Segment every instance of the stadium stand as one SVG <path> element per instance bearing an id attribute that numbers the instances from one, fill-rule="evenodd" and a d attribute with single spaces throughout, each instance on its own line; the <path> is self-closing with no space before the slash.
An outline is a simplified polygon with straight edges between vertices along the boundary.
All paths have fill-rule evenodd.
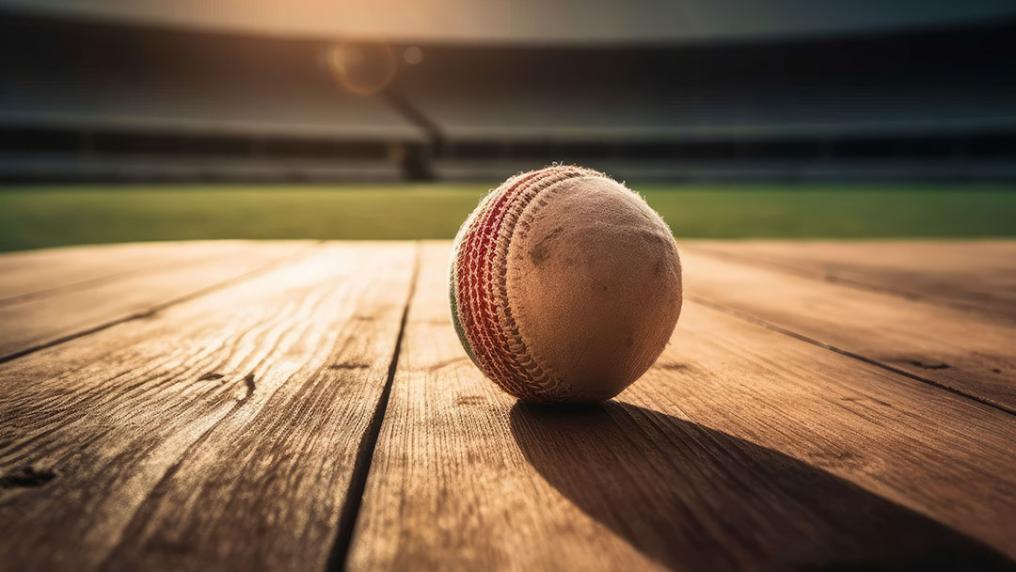
<path id="1" fill-rule="evenodd" d="M 0 89 L 0 123 L 4 132 L 0 169 L 9 178 L 60 178 L 186 179 L 190 178 L 255 179 L 401 179 L 400 159 L 426 142 L 422 132 L 379 98 L 357 96 L 341 89 L 324 69 L 320 49 L 303 43 L 259 42 L 241 38 L 100 26 L 84 26 L 30 19 L 6 35 Z"/>
<path id="2" fill-rule="evenodd" d="M 629 178 L 1004 178 L 1013 176 L 1013 135 L 1016 131 L 1016 83 L 997 56 L 1012 51 L 1011 28 L 952 31 L 850 40 L 805 40 L 783 44 L 599 49 L 429 49 L 431 67 L 404 72 L 398 86 L 441 130 L 442 149 L 435 160 L 438 176 L 457 178 L 487 178 L 543 157 L 582 161 Z"/>
<path id="3" fill-rule="evenodd" d="M 1016 180 L 1016 83 L 1007 54 L 1016 53 L 1016 21 L 1003 20 L 943 28 L 779 39 L 625 45 L 439 44 L 348 45 L 348 54 L 333 41 L 110 22 L 86 22 L 17 13 L 0 19 L 0 179 L 123 179 L 324 180 L 361 179 L 496 179 L 543 162 L 579 161 L 628 179 Z M 343 81 L 335 62 L 336 52 L 375 77 L 381 81 L 364 91 Z"/>

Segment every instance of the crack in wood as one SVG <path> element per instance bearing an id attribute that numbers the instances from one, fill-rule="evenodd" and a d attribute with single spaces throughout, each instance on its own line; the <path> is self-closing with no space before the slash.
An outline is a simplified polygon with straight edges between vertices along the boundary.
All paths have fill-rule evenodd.
<path id="1" fill-rule="evenodd" d="M 245 383 L 247 391 L 244 397 L 238 402 L 241 404 L 245 402 L 252 396 L 256 389 L 255 378 L 254 373 L 248 373 L 244 378 Z"/>
<path id="2" fill-rule="evenodd" d="M 840 400 L 850 402 L 862 402 L 869 401 L 892 409 L 893 405 L 883 400 L 871 397 L 855 397 L 850 396 L 846 397 L 842 397 Z"/>
<path id="3" fill-rule="evenodd" d="M 329 365 L 327 369 L 336 370 L 353 370 L 366 369 L 370 368 L 372 364 L 363 362 L 352 362 L 348 363 L 337 363 Z"/>
<path id="4" fill-rule="evenodd" d="M 150 496 L 156 495 L 171 481 L 181 468 L 186 460 L 208 440 L 215 430 L 240 409 L 253 394 L 256 388 L 254 372 L 250 372 L 244 378 L 247 390 L 245 395 L 234 403 L 230 410 L 203 431 L 195 440 L 191 442 L 177 458 L 166 470 L 158 481 L 151 489 Z M 128 520 L 125 529 L 130 528 L 141 515 L 141 506 L 139 506 Z M 96 569 L 105 569 L 109 560 L 116 552 L 115 548 L 108 552 L 104 560 Z"/>
<path id="5" fill-rule="evenodd" d="M 915 359 L 910 360 L 905 360 L 905 364 L 906 363 L 925 369 L 934 370 L 938 370 L 949 369 L 951 366 L 945 363 L 938 363 L 926 362 Z"/>
<path id="6" fill-rule="evenodd" d="M 47 469 L 38 469 L 31 466 L 25 466 L 0 477 L 0 489 L 31 488 L 38 488 L 47 484 L 53 480 L 58 476 L 55 471 Z"/>

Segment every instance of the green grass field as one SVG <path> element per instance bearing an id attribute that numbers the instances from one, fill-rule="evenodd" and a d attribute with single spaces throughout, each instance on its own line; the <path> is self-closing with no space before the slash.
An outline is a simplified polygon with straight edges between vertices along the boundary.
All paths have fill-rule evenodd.
<path id="1" fill-rule="evenodd" d="M 78 244 L 135 241 L 236 238 L 392 239 L 449 238 L 489 186 L 478 184 L 423 184 L 419 185 L 253 186 L 221 185 L 53 186 L 0 187 L 0 251 Z M 694 185 L 634 185 L 665 218 L 679 238 L 795 238 L 1016 237 L 1016 188 L 994 186 Z"/>

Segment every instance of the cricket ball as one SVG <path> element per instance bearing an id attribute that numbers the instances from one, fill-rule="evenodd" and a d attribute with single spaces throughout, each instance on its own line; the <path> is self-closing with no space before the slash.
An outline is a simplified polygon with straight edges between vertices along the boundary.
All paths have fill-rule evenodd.
<path id="1" fill-rule="evenodd" d="M 660 216 L 637 194 L 603 174 L 583 167 L 557 165 L 516 175 L 488 194 L 464 223 L 455 239 L 451 267 L 450 293 L 453 322 L 468 356 L 499 387 L 521 400 L 540 403 L 596 402 L 614 397 L 648 370 L 668 343 L 678 319 L 682 303 L 681 270 L 675 238 Z"/>

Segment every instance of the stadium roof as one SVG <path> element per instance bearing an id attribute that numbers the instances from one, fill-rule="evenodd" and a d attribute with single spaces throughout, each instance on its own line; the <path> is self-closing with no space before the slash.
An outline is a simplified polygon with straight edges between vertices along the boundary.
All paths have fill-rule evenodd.
<path id="1" fill-rule="evenodd" d="M 453 42 L 528 43 L 635 43 L 713 42 L 886 31 L 965 24 L 1016 17 L 1016 4 L 1010 0 L 969 0 L 962 2 L 926 0 L 896 0 L 892 2 L 865 0 L 629 0 L 622 2 L 611 0 L 298 0 L 287 1 L 257 0 L 183 0 L 140 2 L 133 0 L 0 0 L 0 8 L 68 17 L 119 21 L 283 36 Z"/>

